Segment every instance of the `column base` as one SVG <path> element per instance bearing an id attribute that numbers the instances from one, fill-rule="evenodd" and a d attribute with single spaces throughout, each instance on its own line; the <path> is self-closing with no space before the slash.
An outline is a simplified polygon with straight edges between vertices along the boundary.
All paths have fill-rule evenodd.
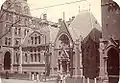
<path id="1" fill-rule="evenodd" d="M 22 73 L 22 65 L 20 65 L 19 68 L 19 73 Z"/>
<path id="2" fill-rule="evenodd" d="M 108 76 L 103 76 L 98 78 L 101 78 L 99 79 L 100 83 L 109 83 L 108 78 Z"/>

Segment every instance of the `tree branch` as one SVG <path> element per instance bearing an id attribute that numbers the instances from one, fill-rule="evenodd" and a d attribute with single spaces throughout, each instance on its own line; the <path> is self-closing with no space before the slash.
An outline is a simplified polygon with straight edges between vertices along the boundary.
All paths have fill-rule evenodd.
<path id="1" fill-rule="evenodd" d="M 14 23 L 10 26 L 8 31 L 0 37 L 1 40 L 4 36 L 5 36 L 10 32 L 12 27 L 16 24 L 22 20 L 20 19 Z"/>
<path id="2" fill-rule="evenodd" d="M 16 0 L 14 2 L 8 6 L 6 10 L 7 10 L 14 4 Z M 0 20 L 2 18 L 5 13 L 5 12 L 4 10 L 0 17 Z M 2 9 L 1 8 L 1 10 L 2 10 Z"/>

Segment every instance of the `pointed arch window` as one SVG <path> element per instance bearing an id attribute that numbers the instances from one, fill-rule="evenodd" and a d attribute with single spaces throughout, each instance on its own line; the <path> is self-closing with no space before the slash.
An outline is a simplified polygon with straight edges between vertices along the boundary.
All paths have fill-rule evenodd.
<path id="1" fill-rule="evenodd" d="M 31 37 L 31 42 L 33 45 L 33 37 Z"/>
<path id="2" fill-rule="evenodd" d="M 28 23 L 29 19 L 27 18 L 25 18 L 24 21 L 25 26 L 28 26 Z"/>
<path id="3" fill-rule="evenodd" d="M 41 57 L 39 52 L 38 55 L 39 63 L 41 61 Z"/>
<path id="4" fill-rule="evenodd" d="M 37 34 L 35 34 L 35 44 L 37 44 Z"/>
<path id="5" fill-rule="evenodd" d="M 21 28 L 19 28 L 18 30 L 19 36 L 21 33 Z"/>
<path id="6" fill-rule="evenodd" d="M 31 54 L 31 62 L 33 62 L 33 54 Z"/>
<path id="7" fill-rule="evenodd" d="M 41 43 L 41 38 L 42 37 L 38 36 L 39 44 Z"/>
<path id="8" fill-rule="evenodd" d="M 35 44 L 37 44 L 37 37 L 35 35 Z"/>
<path id="9" fill-rule="evenodd" d="M 60 71 L 60 60 L 58 58 L 58 68 Z"/>
<path id="10" fill-rule="evenodd" d="M 35 60 L 36 63 L 37 61 L 37 54 L 34 54 Z"/>
<path id="11" fill-rule="evenodd" d="M 7 45 L 8 38 L 6 36 L 5 39 L 5 45 Z"/>
<path id="12" fill-rule="evenodd" d="M 27 58 L 27 53 L 25 53 L 25 62 L 27 62 L 28 58 L 27 60 L 28 56 Z"/>
<path id="13" fill-rule="evenodd" d="M 11 45 L 11 38 L 8 38 L 8 45 Z"/>
<path id="14" fill-rule="evenodd" d="M 27 30 L 25 28 L 24 33 L 24 35 L 25 37 L 27 33 L 26 32 Z"/>
<path id="15" fill-rule="evenodd" d="M 16 62 L 18 65 L 19 61 L 19 53 L 16 53 Z"/>

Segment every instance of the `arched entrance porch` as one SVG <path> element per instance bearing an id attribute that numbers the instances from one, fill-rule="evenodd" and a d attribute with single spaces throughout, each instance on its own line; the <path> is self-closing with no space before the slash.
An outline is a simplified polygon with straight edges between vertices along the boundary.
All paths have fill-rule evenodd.
<path id="1" fill-rule="evenodd" d="M 107 67 L 108 77 L 109 83 L 118 83 L 119 79 L 119 51 L 114 48 L 110 48 L 107 53 L 108 58 L 107 61 Z"/>
<path id="2" fill-rule="evenodd" d="M 63 75 L 64 74 L 65 75 L 69 74 L 72 75 L 72 70 L 73 66 L 72 68 L 73 64 L 73 58 L 72 54 L 73 50 L 72 52 L 73 49 L 72 46 L 72 42 L 70 41 L 72 41 L 68 35 L 64 33 L 60 35 L 57 39 L 56 44 L 56 49 L 57 47 L 56 51 L 58 58 L 57 62 L 58 60 L 57 64 L 58 62 L 58 71 Z"/>
<path id="3" fill-rule="evenodd" d="M 10 70 L 11 68 L 11 53 L 8 51 L 7 51 L 4 56 L 4 70 Z"/>

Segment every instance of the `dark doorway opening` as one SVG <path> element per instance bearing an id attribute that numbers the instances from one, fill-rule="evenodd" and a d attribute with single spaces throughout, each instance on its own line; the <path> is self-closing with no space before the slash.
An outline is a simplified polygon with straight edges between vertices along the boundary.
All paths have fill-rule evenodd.
<path id="1" fill-rule="evenodd" d="M 116 49 L 112 48 L 108 51 L 107 67 L 107 70 L 109 79 L 109 83 L 118 83 L 119 79 L 119 53 Z"/>
<path id="2" fill-rule="evenodd" d="M 11 66 L 11 53 L 10 52 L 6 52 L 4 56 L 4 70 L 10 70 Z"/>
<path id="3" fill-rule="evenodd" d="M 67 73 L 67 61 L 63 60 L 62 63 L 62 68 L 64 73 Z"/>

